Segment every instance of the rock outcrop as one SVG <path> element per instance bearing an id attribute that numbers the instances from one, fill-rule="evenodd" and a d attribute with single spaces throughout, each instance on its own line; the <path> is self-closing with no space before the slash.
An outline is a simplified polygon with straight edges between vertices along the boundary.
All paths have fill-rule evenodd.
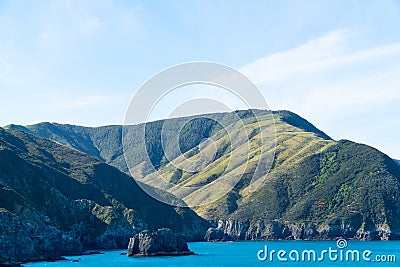
<path id="1" fill-rule="evenodd" d="M 26 216 L 31 216 L 32 220 L 28 223 L 20 217 L 10 212 L 0 209 L 0 266 L 5 265 L 18 265 L 22 262 L 52 260 L 61 259 L 61 255 L 76 254 L 83 251 L 81 242 L 71 233 L 63 233 L 54 227 L 48 226 L 43 222 L 42 218 L 32 211 L 25 211 Z"/>
<path id="2" fill-rule="evenodd" d="M 190 251 L 187 244 L 181 236 L 175 234 L 169 229 L 160 229 L 154 232 L 151 232 L 147 230 L 141 232 L 135 235 L 129 242 L 127 256 L 172 256 L 193 255 L 194 253 Z"/>

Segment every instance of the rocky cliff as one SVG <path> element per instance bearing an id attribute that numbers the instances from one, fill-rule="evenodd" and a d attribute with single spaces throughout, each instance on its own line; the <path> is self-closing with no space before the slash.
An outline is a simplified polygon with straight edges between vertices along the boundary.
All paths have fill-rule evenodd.
<path id="1" fill-rule="evenodd" d="M 358 230 L 351 225 L 338 224 L 334 225 L 318 225 L 314 223 L 284 223 L 273 221 L 258 220 L 252 221 L 218 220 L 220 221 L 211 221 L 212 227 L 208 229 L 204 239 L 207 241 L 228 241 L 251 240 L 327 240 L 341 237 L 349 239 L 372 240 L 391 240 L 400 238 L 400 232 L 392 232 L 388 225 L 382 225 L 378 227 L 366 228 L 364 224 Z"/>

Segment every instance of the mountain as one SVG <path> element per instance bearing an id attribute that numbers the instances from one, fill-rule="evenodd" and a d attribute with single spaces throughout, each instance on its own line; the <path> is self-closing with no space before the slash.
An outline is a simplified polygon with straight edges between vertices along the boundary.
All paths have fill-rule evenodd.
<path id="1" fill-rule="evenodd" d="M 0 128 L 0 243 L 0 264 L 5 264 L 58 257 L 62 255 L 81 253 L 85 249 L 126 248 L 130 237 L 144 229 L 153 230 L 166 227 L 178 232 L 189 240 L 201 240 L 209 225 L 192 211 L 184 208 L 176 208 L 159 202 L 144 193 L 132 178 L 114 167 L 108 165 L 91 156 L 75 149 L 17 130 Z"/>
<path id="2" fill-rule="evenodd" d="M 130 174 L 123 155 L 122 138 L 123 127 L 119 125 L 95 127 L 88 127 L 54 123 L 44 122 L 42 123 L 25 126 L 11 124 L 5 127 L 5 129 L 13 129 L 23 131 L 44 138 L 49 139 L 91 155 L 102 161 L 119 169 L 124 172 Z M 180 151 L 184 153 L 196 146 L 205 138 L 209 138 L 215 133 L 221 130 L 221 125 L 217 122 L 219 121 L 227 125 L 236 123 L 239 119 L 251 118 L 255 115 L 249 110 L 247 111 L 239 111 L 232 113 L 220 113 L 206 114 L 206 116 L 195 116 L 150 122 L 143 124 L 129 126 L 125 126 L 126 136 L 130 136 L 134 139 L 145 129 L 147 141 L 146 148 L 150 153 L 151 161 L 157 168 L 166 164 L 169 160 L 165 158 L 165 154 L 172 154 L 163 151 L 160 133 L 167 121 L 170 129 L 164 129 L 168 135 L 176 135 L 177 128 L 181 127 L 186 121 L 190 121 L 181 129 L 180 144 Z M 278 111 L 274 113 L 283 121 L 298 128 L 302 131 L 313 133 L 317 136 L 328 140 L 332 139 L 306 120 L 295 114 L 289 111 Z M 128 153 L 137 157 L 131 159 L 130 166 L 139 165 L 143 160 L 143 148 L 134 143 L 126 148 Z M 270 112 L 257 111 L 262 115 L 269 115 Z M 171 155 L 174 157 L 178 155 Z"/>
<path id="3" fill-rule="evenodd" d="M 108 126 L 95 128 L 45 123 L 23 127 L 12 125 L 7 128 L 14 128 L 56 141 L 89 154 L 127 173 L 129 165 L 134 175 L 149 180 L 158 172 L 169 181 L 182 186 L 196 186 L 211 183 L 219 178 L 232 160 L 234 168 L 229 170 L 229 177 L 236 177 L 245 169 L 245 175 L 228 194 L 208 205 L 192 208 L 196 213 L 211 222 L 213 226 L 207 232 L 206 239 L 212 240 L 275 239 L 331 239 L 341 236 L 349 238 L 368 239 L 400 239 L 400 166 L 386 155 L 371 147 L 346 140 L 335 141 L 300 116 L 288 111 L 277 111 L 272 113 L 273 121 L 268 111 L 248 110 L 229 113 L 219 113 L 193 117 L 164 120 L 125 127 L 128 137 L 126 150 L 131 155 L 125 165 L 121 143 L 123 127 L 119 126 Z M 260 188 L 253 192 L 249 189 L 251 177 L 257 172 L 255 162 L 267 162 L 259 156 L 261 148 L 275 158 L 270 172 L 264 177 L 264 181 Z M 183 156 L 190 159 L 201 158 L 199 146 L 203 146 L 203 151 L 212 151 L 212 145 L 216 145 L 216 154 L 203 171 L 183 171 L 177 167 L 182 161 Z M 273 155 L 270 144 L 263 147 L 260 142 L 261 128 L 256 125 L 256 114 L 265 134 L 270 136 L 272 127 L 276 127 L 276 149 Z M 234 141 L 237 145 L 231 151 L 226 129 L 236 129 L 240 122 L 246 126 L 246 133 L 233 132 Z M 144 164 L 145 157 L 142 146 L 135 141 L 140 139 L 144 131 L 146 136 L 146 147 L 152 164 Z M 162 144 L 161 130 L 167 138 L 175 136 L 179 133 L 179 151 L 170 143 Z M 186 195 L 186 201 L 198 201 L 205 197 L 198 190 Z M 240 155 L 240 148 L 246 144 L 250 146 L 249 161 L 244 157 L 230 157 L 234 155 Z M 212 139 L 214 143 L 202 142 L 206 139 Z M 171 194 L 181 193 L 170 189 Z M 244 135 L 250 136 L 249 143 Z"/>
<path id="4" fill-rule="evenodd" d="M 220 177 L 222 170 L 227 169 L 230 159 L 236 168 L 225 175 L 230 176 L 240 175 L 240 170 L 246 170 L 243 179 L 228 194 L 210 205 L 193 208 L 199 215 L 214 222 L 214 233 L 222 232 L 216 239 L 228 240 L 247 239 L 323 239 L 344 236 L 348 238 L 371 239 L 398 239 L 400 232 L 400 167 L 388 156 L 373 148 L 346 140 L 335 141 L 295 114 L 284 111 L 274 112 L 274 116 L 277 138 L 274 166 L 266 177 L 263 186 L 254 192 L 250 192 L 247 174 L 251 177 L 256 170 L 245 157 L 228 157 L 236 152 L 233 151 L 217 156 L 205 170 L 193 173 L 183 172 L 176 168 L 179 158 L 161 167 L 158 172 L 180 186 L 195 186 L 210 183 Z M 250 138 L 250 145 L 253 149 L 250 154 L 251 162 L 259 160 L 258 137 L 260 133 L 257 133 Z M 194 159 L 201 157 L 199 150 L 195 147 L 184 153 L 187 158 Z M 223 144 L 227 135 L 217 133 L 212 134 L 214 144 Z M 249 129 L 253 124 L 252 115 L 243 117 L 242 121 Z M 195 191 L 185 198 L 190 200 L 203 197 Z M 260 113 L 261 123 L 269 124 L 268 118 Z M 203 150 L 208 151 L 213 144 Z M 237 151 L 243 148 L 239 145 Z M 152 177 L 152 173 L 145 177 Z"/>

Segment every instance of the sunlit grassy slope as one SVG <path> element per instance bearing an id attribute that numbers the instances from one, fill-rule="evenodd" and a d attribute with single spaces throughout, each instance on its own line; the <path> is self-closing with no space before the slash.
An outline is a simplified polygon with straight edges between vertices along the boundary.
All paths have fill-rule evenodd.
<path id="1" fill-rule="evenodd" d="M 200 186 L 213 183 L 222 176 L 229 180 L 239 176 L 240 180 L 230 192 L 209 205 L 193 208 L 197 213 L 207 219 L 264 220 L 272 220 L 288 222 L 313 222 L 319 224 L 350 224 L 356 228 L 389 225 L 391 229 L 400 230 L 400 166 L 386 155 L 371 147 L 345 140 L 335 141 L 301 117 L 289 111 L 277 111 L 272 114 L 264 111 L 256 111 L 262 127 L 256 124 L 253 111 L 240 111 L 232 113 L 209 114 L 208 118 L 198 117 L 182 126 L 187 118 L 181 118 L 147 123 L 128 127 L 127 151 L 129 152 L 128 163 L 134 176 L 150 180 L 155 170 L 168 181 L 181 186 Z M 111 126 L 92 128 L 54 124 L 39 124 L 27 127 L 12 126 L 59 142 L 90 154 L 128 173 L 123 156 L 121 144 L 122 126 Z M 169 192 L 184 195 L 187 202 L 199 203 L 206 198 L 207 193 L 196 190 L 187 191 L 174 188 Z M 270 171 L 264 175 L 261 187 L 253 192 L 249 192 L 249 185 L 259 161 L 260 167 Z M 191 167 L 183 158 L 194 160 L 203 159 L 200 151 L 206 152 L 205 160 L 209 164 L 203 169 L 195 172 L 184 170 Z M 174 136 L 179 134 L 179 154 L 168 142 L 163 148 L 161 140 L 161 131 L 165 125 L 165 136 Z M 136 141 L 141 133 L 142 127 L 146 129 L 146 148 L 152 164 L 145 163 L 143 149 Z M 219 187 L 210 187 L 208 194 L 224 191 Z M 276 130 L 276 149 L 271 142 L 274 126 Z M 244 123 L 246 131 L 239 131 L 238 123 Z M 223 121 L 225 128 L 214 121 Z M 261 138 L 267 138 L 267 142 L 261 142 Z M 214 142 L 203 142 L 206 138 Z M 267 163 L 273 159 L 272 167 Z M 236 146 L 231 146 L 233 140 Z M 168 160 L 166 154 L 171 155 Z"/>

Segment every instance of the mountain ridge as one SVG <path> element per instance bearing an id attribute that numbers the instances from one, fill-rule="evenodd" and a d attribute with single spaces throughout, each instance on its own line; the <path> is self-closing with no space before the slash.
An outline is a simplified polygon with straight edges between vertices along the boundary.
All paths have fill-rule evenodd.
<path id="1" fill-rule="evenodd" d="M 122 135 L 123 125 L 111 125 L 95 127 L 77 126 L 69 124 L 64 124 L 43 122 L 41 123 L 25 126 L 11 124 L 4 127 L 6 129 L 15 129 L 29 133 L 58 142 L 61 144 L 71 147 L 96 157 L 102 161 L 115 167 L 130 175 L 130 173 L 125 163 L 125 159 L 123 155 L 122 140 Z M 217 120 L 223 118 L 227 114 L 238 114 L 243 117 L 252 114 L 252 110 L 242 110 L 229 113 L 214 113 L 160 120 L 134 125 L 125 126 L 127 129 L 132 128 L 133 133 L 143 127 L 155 128 L 153 130 L 159 132 L 164 123 L 170 121 L 178 121 L 202 116 L 214 118 Z M 303 118 L 292 112 L 283 110 L 279 111 L 270 111 L 254 110 L 258 112 L 268 114 L 275 114 L 279 116 L 288 123 L 292 123 L 301 129 L 314 133 L 322 138 L 331 140 L 330 137 Z M 204 132 L 201 138 L 208 137 L 215 127 L 218 129 L 215 122 L 208 123 L 209 131 Z M 103 150 L 102 142 L 107 138 L 109 146 Z M 191 144 L 185 149 L 187 150 L 195 145 Z M 227 119 L 233 120 L 231 117 Z"/>
<path id="2" fill-rule="evenodd" d="M 122 126 L 88 127 L 48 123 L 26 126 L 11 125 L 0 131 L 0 141 L 8 134 L 13 142 L 0 142 L 0 157 L 11 160 L 14 154 L 16 163 L 0 166 L 0 196 L 3 200 L 0 213 L 10 225 L 22 225 L 27 219 L 22 212 L 13 213 L 8 211 L 21 206 L 36 220 L 35 224 L 40 231 L 56 238 L 58 232 L 53 231 L 42 212 L 34 211 L 26 203 L 36 206 L 49 200 L 50 223 L 56 215 L 62 218 L 72 213 L 67 209 L 53 210 L 54 203 L 64 203 L 65 195 L 78 201 L 68 201 L 84 210 L 88 217 L 75 220 L 85 222 L 93 215 L 96 219 L 95 233 L 88 235 L 96 238 L 108 231 L 115 234 L 115 229 L 128 229 L 125 236 L 132 233 L 132 223 L 126 222 L 125 217 L 139 218 L 142 222 L 159 220 L 152 212 L 144 207 L 148 201 L 160 208 L 158 204 L 139 193 L 146 200 L 137 213 L 127 212 L 135 200 L 119 194 L 116 185 L 103 174 L 112 173 L 130 185 L 134 180 L 127 174 L 129 165 L 133 175 L 146 180 L 157 172 L 170 182 L 184 186 L 205 185 L 222 177 L 231 159 L 235 167 L 228 172 L 231 177 L 244 174 L 239 182 L 225 195 L 212 203 L 189 210 L 173 209 L 163 206 L 175 220 L 176 225 L 170 226 L 190 239 L 194 234 L 207 240 L 322 239 L 334 239 L 340 237 L 376 240 L 400 239 L 400 164 L 375 148 L 345 140 L 334 140 L 297 114 L 287 111 L 274 112 L 249 110 L 227 113 L 207 114 L 203 117 L 177 118 L 124 127 L 127 132 L 127 148 L 130 156 L 126 164 L 122 144 Z M 26 188 L 4 183 L 4 176 L 17 177 L 22 182 L 27 173 L 35 177 L 48 177 L 49 188 L 56 188 L 59 193 L 38 200 L 32 197 L 26 202 L 22 192 L 37 188 L 31 181 Z M 205 169 L 193 172 L 178 169 L 184 157 L 194 160 L 201 157 L 200 146 L 205 139 L 213 139 L 216 154 Z M 256 172 L 257 162 L 266 163 L 262 150 L 274 157 L 271 169 L 267 172 L 259 189 L 254 192 L 249 191 L 250 180 Z M 162 145 L 161 134 L 163 128 L 167 137 L 178 136 L 179 152 L 170 144 Z M 275 148 L 260 142 L 261 133 L 270 134 L 276 133 Z M 251 147 L 248 156 L 231 158 L 247 144 Z M 244 123 L 246 135 L 234 130 L 231 136 L 227 134 L 228 129 L 235 129 L 237 123 Z M 85 247 L 81 241 L 75 241 L 64 247 L 64 251 Z M 204 196 L 195 191 L 188 195 L 189 200 L 201 200 Z M 136 141 L 144 131 L 146 139 L 145 147 L 138 145 Z M 144 164 L 143 148 L 149 153 L 150 163 Z M 0 225 L 10 235 L 13 230 L 7 225 Z M 192 226 L 196 223 L 203 226 L 196 232 Z M 229 146 L 230 137 L 237 143 L 236 147 Z M 204 143 L 202 150 L 210 149 L 212 144 Z M 226 129 L 214 121 L 220 121 L 227 125 Z M 24 161 L 29 162 L 26 169 L 16 167 L 25 165 Z M 23 240 L 29 240 L 29 236 L 19 236 Z M 173 194 L 178 193 L 172 189 L 166 193 Z M 145 214 L 155 220 L 142 218 Z M 115 223 L 105 227 L 106 221 Z M 63 160 L 66 154 L 71 160 Z M 19 241 L 10 239 L 9 244 Z M 113 211 L 120 215 L 112 217 Z M 183 230 L 179 225 L 186 225 Z"/>
<path id="3" fill-rule="evenodd" d="M 299 181 L 307 180 L 315 186 L 326 180 L 329 175 L 334 175 L 338 170 L 334 158 L 338 151 L 329 151 L 334 147 L 345 149 L 348 145 L 355 149 L 354 153 L 374 153 L 371 151 L 378 151 L 363 145 L 359 145 L 346 140 L 334 141 L 330 137 L 303 118 L 289 111 L 273 111 L 277 134 L 277 148 L 273 167 L 270 173 L 270 179 L 278 179 L 282 184 L 282 188 L 270 188 L 266 191 L 279 191 L 283 193 L 289 190 L 286 185 L 293 182 L 282 177 L 287 176 L 295 170 L 301 168 L 299 174 L 295 173 L 291 176 L 299 177 Z M 148 127 L 150 134 L 150 146 L 146 147 L 151 154 L 152 163 L 159 171 L 177 183 L 190 184 L 207 182 L 211 181 L 209 175 L 215 179 L 218 175 L 221 164 L 215 166 L 216 172 L 208 174 L 202 172 L 193 175 L 177 172 L 176 168 L 172 167 L 163 155 L 164 151 L 161 147 L 157 133 L 161 131 L 164 123 L 173 122 L 177 124 L 186 118 L 177 118 L 175 119 L 163 120 L 132 126 L 129 133 L 134 136 L 140 131 L 140 127 Z M 225 200 L 219 201 L 207 208 L 195 208 L 196 212 L 208 220 L 222 219 L 223 220 L 247 218 L 250 216 L 246 210 L 241 210 L 239 202 L 242 201 L 242 207 L 251 207 L 251 200 L 248 204 L 246 199 L 251 199 L 254 195 L 247 195 L 246 190 L 247 185 L 239 184 L 239 188 L 229 193 Z M 111 154 L 121 156 L 122 148 L 115 145 L 122 137 L 122 126 L 108 126 L 97 128 L 86 128 L 60 125 L 56 125 L 58 129 L 67 127 L 69 134 L 79 140 L 88 139 L 95 140 L 96 146 L 101 148 L 101 144 L 98 140 L 108 139 L 112 145 Z M 182 144 L 184 148 L 181 152 L 191 157 L 195 156 L 198 152 L 196 148 L 200 139 L 211 137 L 216 137 L 221 129 L 215 127 L 215 123 L 207 119 L 203 119 L 193 116 L 187 118 L 195 118 L 192 124 L 182 130 L 183 134 Z M 266 124 L 269 116 L 268 111 L 250 110 L 227 113 L 206 114 L 206 117 L 221 121 L 236 122 L 234 115 L 238 115 L 247 125 L 252 125 L 255 112 Z M 145 166 L 139 165 L 143 158 L 139 157 L 130 164 L 134 166 L 134 175 L 151 176 L 151 171 Z M 33 125 L 26 129 L 33 133 L 40 134 L 44 137 L 51 138 L 48 132 L 40 125 Z M 280 220 L 308 220 L 305 218 L 292 218 L 293 210 Z M 110 159 L 114 157 L 108 157 L 109 163 L 128 173 L 127 166 L 122 167 Z M 172 125 L 168 132 L 175 134 L 178 126 Z M 282 206 L 272 202 L 276 207 L 275 211 L 282 211 Z M 314 172 L 303 172 L 313 164 Z M 64 140 L 65 145 L 73 146 L 72 142 L 68 143 Z M 344 174 L 354 176 L 350 170 Z M 131 149 L 133 154 L 141 149 Z M 385 157 L 379 152 L 376 157 Z M 222 140 L 224 134 L 220 134 L 218 138 Z M 276 199 L 276 196 L 269 196 L 269 199 Z M 273 213 L 277 216 L 283 216 L 283 212 L 279 214 Z M 105 133 L 96 133 L 96 130 L 103 131 Z M 327 164 L 326 171 L 322 164 Z M 264 201 L 265 196 L 258 196 Z M 297 209 L 295 205 L 289 209 Z M 357 163 L 364 164 L 367 169 L 367 163 Z M 345 164 L 347 159 L 340 163 Z M 108 148 L 103 148 L 106 152 Z M 233 211 L 239 215 L 234 215 Z M 300 186 L 308 186 L 304 184 Z"/>

